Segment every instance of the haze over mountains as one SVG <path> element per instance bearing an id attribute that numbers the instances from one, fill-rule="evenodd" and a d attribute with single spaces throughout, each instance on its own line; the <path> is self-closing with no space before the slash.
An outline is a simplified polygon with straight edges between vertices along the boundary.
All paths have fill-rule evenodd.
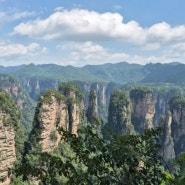
<path id="1" fill-rule="evenodd" d="M 154 64 L 150 63 L 145 65 L 134 64 L 130 64 L 126 62 L 122 62 L 114 64 L 109 63 L 101 65 L 87 65 L 81 68 L 77 67 L 69 66 L 61 66 L 54 64 L 49 64 L 37 65 L 33 64 L 7 67 L 0 66 L 0 74 L 8 74 L 18 79 L 19 80 L 27 78 L 47 79 L 61 81 L 66 81 L 99 82 L 113 82 L 121 84 L 140 82 L 153 83 L 161 83 L 159 82 L 168 83 L 184 83 L 185 81 L 183 77 L 185 73 L 185 65 L 177 62 L 165 64 L 158 63 Z"/>

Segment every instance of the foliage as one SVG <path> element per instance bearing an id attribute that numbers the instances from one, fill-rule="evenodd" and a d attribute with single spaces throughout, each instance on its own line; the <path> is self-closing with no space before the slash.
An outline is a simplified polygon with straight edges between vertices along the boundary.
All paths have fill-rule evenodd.
<path id="1" fill-rule="evenodd" d="M 143 70 L 147 71 L 145 78 L 144 77 L 143 82 L 152 83 L 157 83 L 161 82 L 166 83 L 180 84 L 184 84 L 185 82 L 184 78 L 185 70 L 185 65 L 183 64 L 178 63 L 173 65 L 173 63 L 171 64 L 162 64 L 159 63 L 155 64 L 148 64 L 144 66 Z"/>
<path id="2" fill-rule="evenodd" d="M 158 140 L 158 135 L 161 129 L 152 129 L 147 131 L 141 135 L 136 135 L 118 136 L 112 135 L 109 142 L 105 141 L 97 131 L 95 127 L 89 125 L 83 126 L 78 130 L 78 136 L 75 135 L 62 129 L 61 132 L 63 136 L 64 142 L 54 153 L 42 153 L 37 160 L 37 163 L 26 163 L 16 175 L 21 175 L 24 171 L 27 175 L 39 178 L 43 184 L 51 185 L 55 184 L 82 185 L 98 184 L 107 185 L 128 185 L 132 184 L 139 185 L 146 184 L 144 185 L 160 184 L 165 178 L 161 164 L 161 159 L 159 153 L 160 146 Z M 65 153 L 66 149 L 69 152 L 67 156 Z M 63 145 L 67 148 L 62 149 Z"/>
<path id="3" fill-rule="evenodd" d="M 78 86 L 73 82 L 65 82 L 67 83 L 63 83 L 59 86 L 58 90 L 59 88 L 59 92 L 60 92 L 67 97 L 70 97 L 71 99 L 68 100 L 71 101 L 72 101 L 72 97 L 70 96 L 72 92 L 73 93 L 74 93 L 76 97 L 74 98 L 78 101 L 76 102 L 80 102 L 83 98 L 83 94 L 79 86 Z"/>
<path id="4" fill-rule="evenodd" d="M 31 126 L 32 118 L 33 120 L 34 110 L 35 104 L 34 103 L 29 96 L 27 92 L 20 87 L 20 85 L 17 80 L 12 77 L 8 75 L 2 74 L 0 74 L 0 89 L 3 91 L 8 92 L 17 103 L 19 110 L 20 108 L 21 113 L 20 118 L 21 116 L 21 123 L 24 128 L 28 131 L 30 130 Z"/>
<path id="5" fill-rule="evenodd" d="M 185 153 L 182 153 L 178 158 L 174 160 L 173 164 L 175 168 L 176 172 L 174 176 L 174 185 L 183 185 L 185 181 Z"/>
<path id="6" fill-rule="evenodd" d="M 170 106 L 171 109 L 178 108 L 180 104 L 182 107 L 185 107 L 185 97 L 181 95 L 177 95 L 173 97 L 172 97 L 169 102 Z"/>
<path id="7" fill-rule="evenodd" d="M 87 119 L 89 122 L 89 123 L 93 124 L 95 123 L 94 119 L 98 119 L 98 112 L 97 97 L 96 92 L 95 90 L 91 90 L 89 94 L 89 101 L 87 111 L 86 113 Z"/>
<path id="8" fill-rule="evenodd" d="M 133 127 L 131 124 L 131 104 L 129 96 L 123 91 L 121 90 L 115 89 L 111 94 L 109 105 L 108 116 L 108 128 L 114 133 L 120 135 L 129 134 L 133 133 Z"/>
<path id="9" fill-rule="evenodd" d="M 154 94 L 152 90 L 153 89 L 148 88 L 150 87 L 145 86 L 141 86 L 136 88 L 135 88 L 130 91 L 130 97 L 132 98 L 139 99 L 143 99 L 146 95 L 150 93 L 151 94 L 154 96 Z"/>
<path id="10" fill-rule="evenodd" d="M 9 67 L 0 67 L 0 73 L 10 74 L 20 80 L 24 82 L 25 78 L 30 79 L 37 78 L 37 80 L 45 80 L 66 81 L 71 81 L 76 80 L 86 82 L 115 82 L 121 84 L 132 83 L 136 82 L 161 83 L 159 82 L 166 83 L 174 83 L 172 84 L 181 83 L 185 83 L 184 79 L 185 65 L 183 64 L 178 64 L 174 65 L 170 64 L 148 64 L 144 66 L 137 64 L 131 64 L 124 62 L 114 64 L 92 65 L 88 65 L 81 68 L 70 66 L 61 66 L 53 64 L 36 65 L 32 64 L 19 66 Z"/>
<path id="11" fill-rule="evenodd" d="M 143 66 L 136 64 L 130 64 L 126 62 L 121 62 L 119 63 L 113 64 L 107 63 L 109 64 L 97 65 L 88 65 L 83 68 L 91 74 L 105 81 L 105 80 L 108 82 L 115 82 L 121 84 L 137 82 L 143 79 L 144 78 L 144 74 L 143 69 L 142 71 Z"/>
<path id="12" fill-rule="evenodd" d="M 5 115 L 3 119 L 3 124 L 10 127 L 14 128 L 15 134 L 15 142 L 16 152 L 16 156 L 18 160 L 19 162 L 21 158 L 21 154 L 23 150 L 23 143 L 25 138 L 24 131 L 20 124 L 20 112 L 16 103 L 9 94 L 8 94 L 4 92 L 0 91 L 0 111 L 3 115 L 5 112 Z"/>
<path id="13" fill-rule="evenodd" d="M 60 101 L 65 99 L 65 97 L 58 91 L 54 89 L 50 89 L 45 92 L 46 93 L 41 94 L 39 101 L 41 104 L 44 103 L 46 103 L 51 104 L 52 102 L 52 96 L 54 96 L 56 98 L 57 102 L 61 102 Z"/>
<path id="14" fill-rule="evenodd" d="M 57 132 L 56 131 L 52 131 L 50 134 L 50 138 L 52 141 L 56 141 L 58 137 L 57 136 Z"/>
<path id="15" fill-rule="evenodd" d="M 26 139 L 25 133 L 20 123 L 20 112 L 16 103 L 10 95 L 4 92 L 0 91 L 0 111 L 1 115 L 3 118 L 2 122 L 4 126 L 13 128 L 15 136 L 15 147 L 16 157 L 16 161 L 14 164 L 14 166 L 15 168 L 19 166 L 21 162 L 22 158 L 23 148 L 25 139 Z M 9 169 L 11 175 L 11 170 L 13 169 Z"/>

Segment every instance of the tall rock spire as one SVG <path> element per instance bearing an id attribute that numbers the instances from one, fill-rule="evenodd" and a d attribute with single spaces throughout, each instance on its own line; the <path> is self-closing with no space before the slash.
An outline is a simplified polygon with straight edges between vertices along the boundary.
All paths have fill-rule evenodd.
<path id="1" fill-rule="evenodd" d="M 98 108 L 97 97 L 96 92 L 95 90 L 91 90 L 89 94 L 89 100 L 87 112 L 86 114 L 88 122 L 92 123 L 90 124 L 95 124 L 95 119 L 98 118 Z"/>
<path id="2" fill-rule="evenodd" d="M 155 96 L 152 90 L 146 87 L 141 87 L 143 88 L 136 88 L 130 91 L 130 96 L 132 103 L 133 110 L 132 115 L 132 122 L 134 125 L 135 131 L 139 133 L 144 133 L 142 132 L 146 129 L 152 128 L 153 126 L 153 119 L 155 112 Z"/>
<path id="3" fill-rule="evenodd" d="M 122 135 L 131 134 L 134 132 L 133 127 L 133 126 L 131 123 L 131 104 L 129 96 L 123 91 L 121 90 L 114 90 L 111 95 L 110 98 L 109 108 L 108 121 L 108 126 L 110 130 L 111 131 L 115 134 Z"/>

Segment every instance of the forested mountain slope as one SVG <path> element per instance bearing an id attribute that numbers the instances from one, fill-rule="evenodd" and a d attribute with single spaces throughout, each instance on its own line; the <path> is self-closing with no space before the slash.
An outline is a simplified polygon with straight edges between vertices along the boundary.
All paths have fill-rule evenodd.
<path id="1" fill-rule="evenodd" d="M 129 64 L 125 62 L 121 62 L 123 63 L 112 64 L 94 65 L 90 65 L 82 67 L 65 66 L 61 66 L 53 64 L 34 65 L 34 64 L 25 65 L 8 67 L 0 67 L 0 73 L 6 73 L 10 74 L 15 77 L 20 79 L 24 78 L 28 78 L 37 77 L 37 79 L 47 79 L 65 81 L 70 81 L 75 80 L 89 82 L 99 81 L 110 82 L 110 81 L 123 84 L 124 83 L 131 82 L 135 82 L 140 80 L 144 78 L 144 74 L 142 70 L 143 66 L 136 64 Z"/>
<path id="2" fill-rule="evenodd" d="M 37 65 L 33 64 L 16 66 L 6 67 L 0 66 L 0 74 L 9 74 L 18 79 L 22 81 L 26 79 L 30 79 L 35 78 L 39 80 L 46 80 L 65 81 L 72 81 L 77 80 L 75 81 L 90 82 L 113 82 L 121 84 L 131 83 L 138 82 L 146 82 L 150 83 L 152 82 L 157 83 L 161 82 L 170 83 L 185 83 L 185 77 L 184 79 L 185 69 L 185 65 L 180 63 L 173 63 L 163 64 L 159 63 L 153 64 L 152 63 L 144 65 L 135 64 L 131 64 L 124 62 L 119 62 L 121 63 L 111 64 L 111 63 L 99 65 L 89 65 L 82 67 L 65 66 L 61 66 L 54 64 L 49 64 Z"/>

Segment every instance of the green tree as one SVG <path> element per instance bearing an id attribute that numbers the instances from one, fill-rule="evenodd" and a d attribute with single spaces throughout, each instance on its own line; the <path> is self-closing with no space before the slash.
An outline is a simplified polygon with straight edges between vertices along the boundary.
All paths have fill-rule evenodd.
<path id="1" fill-rule="evenodd" d="M 161 129 L 151 129 L 140 135 L 134 135 L 118 136 L 112 135 L 110 141 L 108 142 L 103 139 L 95 127 L 88 125 L 81 127 L 78 131 L 78 136 L 74 135 L 67 131 L 60 129 L 64 139 L 63 143 L 67 144 L 69 154 L 64 158 L 64 149 L 58 149 L 58 153 L 55 152 L 51 153 L 41 153 L 36 164 L 26 163 L 22 168 L 17 175 L 21 175 L 23 171 L 28 176 L 32 176 L 41 180 L 41 184 L 48 185 L 58 184 L 75 185 L 89 185 L 93 184 L 108 185 L 144 185 L 160 184 L 165 178 L 159 151 L 160 147 L 158 139 L 158 135 Z"/>

